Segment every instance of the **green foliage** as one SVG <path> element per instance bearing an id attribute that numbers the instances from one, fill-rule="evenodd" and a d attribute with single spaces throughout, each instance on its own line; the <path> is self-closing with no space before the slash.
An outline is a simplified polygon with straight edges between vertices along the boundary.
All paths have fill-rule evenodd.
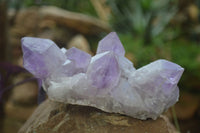
<path id="1" fill-rule="evenodd" d="M 135 58 L 134 63 L 133 61 L 135 67 L 138 68 L 143 66 L 151 62 L 161 58 L 162 59 L 166 59 L 178 64 L 184 68 L 185 68 L 185 70 L 180 82 L 179 86 L 187 90 L 188 89 L 195 88 L 199 86 L 200 74 L 200 51 L 199 53 L 200 46 L 195 43 L 193 43 L 189 42 L 184 39 L 179 39 L 163 43 L 162 39 L 156 38 L 156 43 L 151 44 L 153 45 L 144 46 L 142 41 L 141 38 L 135 37 L 130 34 L 121 34 L 119 35 L 120 39 L 124 45 L 125 49 L 127 53 L 131 53 L 134 57 Z"/>
<path id="2" fill-rule="evenodd" d="M 149 44 L 154 41 L 155 37 L 161 34 L 165 34 L 164 30 L 169 23 L 171 19 L 175 14 L 177 10 L 177 4 L 176 4 L 170 0 L 164 0 L 166 1 L 158 0 L 139 0 L 141 1 L 135 0 L 128 0 L 124 1 L 120 0 L 107 0 L 109 6 L 110 6 L 112 11 L 111 22 L 115 30 L 125 33 L 129 32 L 136 36 L 141 37 L 143 38 L 144 44 Z"/>
<path id="3" fill-rule="evenodd" d="M 180 40 L 179 42 L 177 41 L 171 42 L 171 50 L 172 60 L 177 63 L 182 65 L 184 67 L 188 69 L 189 70 L 194 70 L 196 68 L 200 67 L 200 63 L 197 59 L 200 54 L 199 52 L 200 46 L 193 43 L 189 42 L 185 40 Z"/>
<path id="4" fill-rule="evenodd" d="M 168 42 L 164 44 L 153 44 L 149 46 L 143 46 L 140 38 L 137 38 L 129 34 L 121 34 L 119 35 L 121 40 L 124 45 L 126 51 L 132 53 L 136 58 L 138 62 L 138 66 L 136 67 L 140 67 L 156 59 L 162 58 L 166 58 L 192 71 L 193 70 L 200 67 L 200 61 L 198 61 L 198 57 L 200 57 L 200 53 L 199 52 L 200 46 L 190 42 L 183 40 L 176 40 Z M 160 41 L 158 40 L 157 40 L 158 42 Z"/>
<path id="5" fill-rule="evenodd" d="M 137 68 L 147 64 L 155 59 L 155 50 L 153 46 L 145 46 L 144 48 L 143 44 L 142 46 L 143 42 L 140 38 L 134 37 L 130 34 L 121 34 L 119 35 L 120 39 L 124 45 L 124 47 L 126 51 L 126 53 L 130 53 L 133 54 L 137 61 L 135 68 L 136 66 Z"/>

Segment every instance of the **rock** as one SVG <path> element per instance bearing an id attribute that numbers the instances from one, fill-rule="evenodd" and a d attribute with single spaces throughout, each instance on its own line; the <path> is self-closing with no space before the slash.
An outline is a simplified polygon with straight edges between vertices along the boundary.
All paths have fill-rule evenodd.
<path id="1" fill-rule="evenodd" d="M 90 54 L 92 53 L 90 47 L 89 43 L 85 37 L 82 35 L 81 34 L 74 36 L 69 42 L 68 44 L 68 48 L 75 47 L 84 51 Z"/>
<path id="2" fill-rule="evenodd" d="M 79 13 L 72 12 L 55 7 L 51 6 L 43 6 L 45 7 L 41 7 L 39 13 L 42 15 L 45 20 L 54 20 L 57 24 L 62 25 L 62 26 L 71 28 L 81 33 L 86 34 L 98 34 L 102 32 L 108 32 L 112 29 L 108 26 L 108 24 L 96 18 L 86 15 Z"/>
<path id="3" fill-rule="evenodd" d="M 144 121 L 132 118 L 127 116 L 111 113 L 106 113 L 95 108 L 86 106 L 82 106 L 66 104 L 56 102 L 47 100 L 41 104 L 35 111 L 32 115 L 21 128 L 18 133 L 35 133 L 33 132 L 42 133 L 67 133 L 65 132 L 72 133 L 70 132 L 77 133 L 106 133 L 110 132 L 121 133 L 121 132 L 126 133 L 133 133 L 131 132 L 140 133 L 168 133 L 177 133 L 174 128 L 165 116 L 161 116 L 156 120 L 148 120 Z"/>

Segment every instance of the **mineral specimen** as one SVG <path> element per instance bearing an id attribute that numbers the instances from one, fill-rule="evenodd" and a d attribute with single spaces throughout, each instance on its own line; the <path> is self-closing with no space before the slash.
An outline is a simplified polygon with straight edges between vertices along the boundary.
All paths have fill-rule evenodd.
<path id="1" fill-rule="evenodd" d="M 61 102 L 95 107 L 107 112 L 113 112 L 128 115 L 142 120 L 149 118 L 156 119 L 160 114 L 178 101 L 179 94 L 179 90 L 177 86 L 184 69 L 178 65 L 169 61 L 162 59 L 153 62 L 143 67 L 136 70 L 133 66 L 132 62 L 125 57 L 124 58 L 125 52 L 123 46 L 115 32 L 112 32 L 101 40 L 98 45 L 97 54 L 91 58 L 90 55 L 76 48 L 72 48 L 67 50 L 63 48 L 60 50 L 52 40 L 36 38 L 26 37 L 22 39 L 22 48 L 24 55 L 24 67 L 34 75 L 43 80 L 43 85 L 50 99 Z"/>

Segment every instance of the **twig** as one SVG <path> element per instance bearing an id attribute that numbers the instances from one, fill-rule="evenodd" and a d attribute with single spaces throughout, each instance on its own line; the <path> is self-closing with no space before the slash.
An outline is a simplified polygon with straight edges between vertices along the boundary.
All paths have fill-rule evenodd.
<path id="1" fill-rule="evenodd" d="M 172 113 L 175 125 L 175 126 L 179 133 L 180 133 L 180 128 L 176 114 L 175 108 L 176 107 L 172 106 Z"/>

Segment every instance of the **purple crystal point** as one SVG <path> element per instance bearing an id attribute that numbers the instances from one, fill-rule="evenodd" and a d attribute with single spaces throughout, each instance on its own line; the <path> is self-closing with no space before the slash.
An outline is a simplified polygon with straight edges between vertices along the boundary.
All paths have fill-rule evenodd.
<path id="1" fill-rule="evenodd" d="M 174 63 L 170 62 L 169 61 L 160 59 L 161 60 L 159 60 L 156 62 L 160 63 L 160 65 L 162 69 L 162 77 L 163 77 L 169 80 L 169 82 L 173 84 L 177 84 L 180 79 L 182 74 L 184 70 L 183 68 L 178 65 Z"/>
<path id="2" fill-rule="evenodd" d="M 184 69 L 180 66 L 174 63 L 170 62 L 166 60 L 159 60 L 156 62 L 160 63 L 161 68 L 160 71 L 160 75 L 163 79 L 167 80 L 163 83 L 162 88 L 163 91 L 165 95 L 166 93 L 166 95 L 171 93 L 174 89 L 174 87 L 176 87 L 183 73 Z"/>
<path id="3" fill-rule="evenodd" d="M 146 92 L 147 94 L 151 95 L 155 94 L 161 90 L 165 95 L 171 94 L 172 91 L 177 88 L 177 84 L 184 70 L 183 68 L 176 64 L 168 61 L 166 60 L 161 59 L 153 62 L 135 71 L 132 75 L 129 82 L 132 86 L 137 87 L 135 86 L 140 86 L 140 90 L 142 90 Z"/>
<path id="4" fill-rule="evenodd" d="M 88 78 L 92 83 L 93 86 L 99 89 L 107 88 L 111 88 L 115 87 L 118 83 L 120 76 L 120 70 L 118 62 L 115 56 L 112 52 L 106 52 L 97 55 L 93 57 L 90 64 L 87 72 Z"/>
<path id="5" fill-rule="evenodd" d="M 112 32 L 110 33 L 99 42 L 97 50 L 97 54 L 107 51 L 111 51 L 118 55 L 123 56 L 125 55 L 125 51 L 123 46 L 119 38 L 116 33 L 117 32 Z"/>
<path id="6" fill-rule="evenodd" d="M 67 56 L 67 59 L 72 60 L 70 61 L 74 62 L 75 66 L 78 70 L 76 71 L 82 72 L 86 72 L 91 59 L 91 55 L 74 47 L 73 47 L 69 49 L 68 49 L 65 55 Z"/>
<path id="7" fill-rule="evenodd" d="M 60 66 L 65 62 L 66 58 L 66 57 L 61 51 L 57 45 L 52 41 L 48 39 L 43 39 L 31 37 L 23 37 L 21 41 L 22 45 L 23 57 L 24 63 L 24 67 L 30 72 L 37 77 L 42 79 L 46 78 Z"/>
<path id="8" fill-rule="evenodd" d="M 147 110 L 156 116 L 156 114 L 161 114 L 163 111 L 177 102 L 179 95 L 179 90 L 177 86 L 177 84 L 184 70 L 182 67 L 176 64 L 166 60 L 161 59 L 153 62 L 141 68 L 136 70 L 135 72 L 131 74 L 128 81 L 132 88 L 135 88 L 142 98 L 144 102 L 145 108 Z"/>

